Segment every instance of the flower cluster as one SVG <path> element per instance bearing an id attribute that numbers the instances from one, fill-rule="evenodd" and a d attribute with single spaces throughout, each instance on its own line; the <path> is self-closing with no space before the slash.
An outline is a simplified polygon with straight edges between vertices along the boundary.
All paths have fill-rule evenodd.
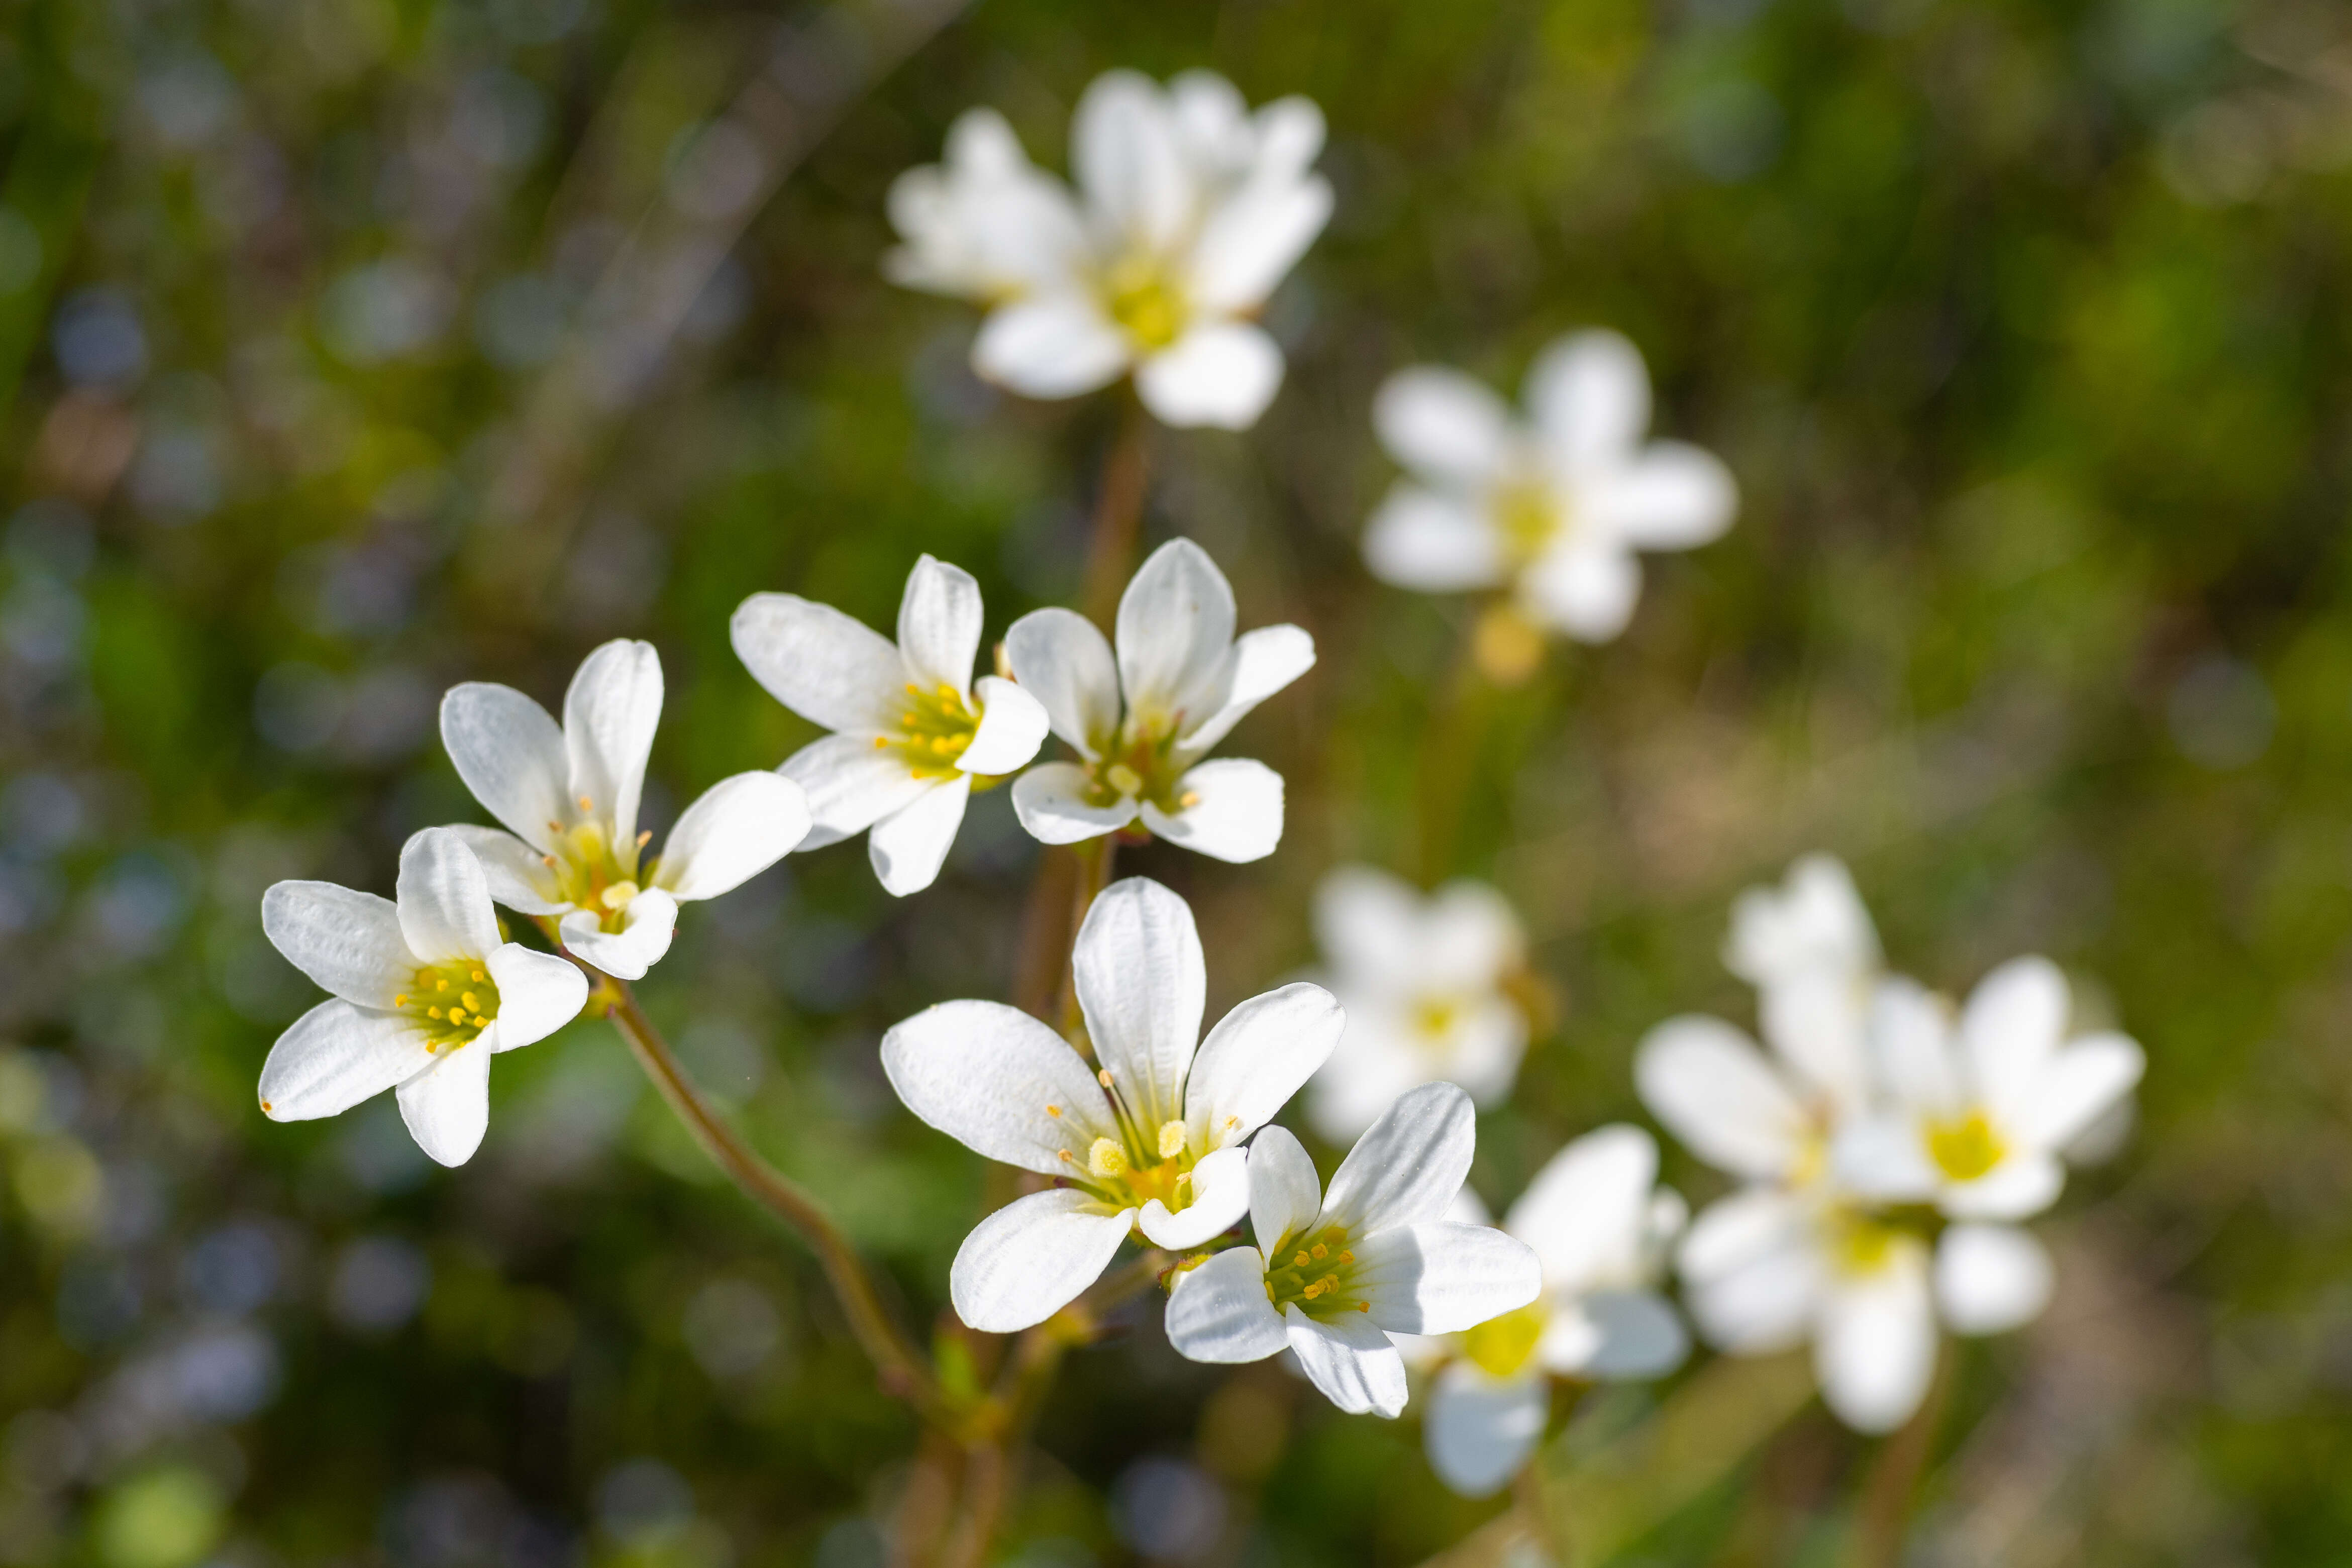
<path id="1" fill-rule="evenodd" d="M 1750 892 L 1737 909 L 1727 964 L 1756 987 L 1767 1051 L 1724 1020 L 1691 1016 L 1663 1023 L 1643 1042 L 1635 1068 L 1644 1103 L 1696 1155 L 1746 1184 L 1697 1216 L 1676 1254 L 1698 1329 L 1716 1346 L 1738 1354 L 1779 1351 L 1811 1339 L 1824 1399 L 1852 1427 L 1877 1432 L 1901 1424 L 1923 1399 L 1936 1362 L 1938 1323 L 1958 1334 L 1998 1333 L 2038 1316 L 2051 1293 L 2054 1271 L 2045 1249 L 2019 1224 L 2052 1206 L 2063 1187 L 2068 1147 L 2122 1104 L 2144 1070 L 2140 1047 L 2111 1030 L 2074 1035 L 2068 984 L 2047 959 L 2021 957 L 1994 969 L 1958 1008 L 1882 967 L 1874 927 L 1842 864 L 1822 856 L 1798 862 L 1781 890 Z"/>

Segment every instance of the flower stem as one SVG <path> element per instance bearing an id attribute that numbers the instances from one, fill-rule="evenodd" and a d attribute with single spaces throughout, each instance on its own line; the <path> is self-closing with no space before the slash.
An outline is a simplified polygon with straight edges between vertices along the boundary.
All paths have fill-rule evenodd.
<path id="1" fill-rule="evenodd" d="M 1073 945 L 1090 906 L 1110 882 L 1118 843 L 1115 835 L 1106 835 L 1074 847 L 1077 863 L 1068 922 Z M 1093 1060 L 1090 1041 L 1087 1041 L 1075 982 L 1075 951 L 1062 966 L 1056 1017 L 1058 1030 L 1089 1060 Z"/>
<path id="2" fill-rule="evenodd" d="M 1099 626 L 1109 630 L 1136 552 L 1143 503 L 1147 487 L 1149 421 L 1139 401 L 1129 392 L 1121 396 L 1118 429 L 1103 464 L 1085 570 L 1083 602 L 1086 615 Z"/>
<path id="3" fill-rule="evenodd" d="M 1909 1421 L 1885 1442 L 1864 1482 L 1857 1511 L 1851 1559 L 1853 1568 L 1893 1568 L 1900 1561 L 1910 1512 L 1948 1401 L 1955 1373 L 1953 1347 L 1948 1343 L 1939 1348 L 1937 1368 L 1925 1398 Z"/>
<path id="4" fill-rule="evenodd" d="M 1486 727 L 1495 706 L 1495 692 L 1466 645 L 1425 722 L 1419 769 L 1419 876 L 1424 886 L 1433 886 L 1454 870 L 1463 814 Z"/>
<path id="5" fill-rule="evenodd" d="M 625 982 L 604 977 L 598 991 L 614 1023 L 667 1103 L 706 1153 L 743 1193 L 775 1214 L 803 1239 L 814 1252 L 860 1345 L 875 1364 L 883 1389 L 910 1404 L 925 1420 L 952 1434 L 967 1424 L 943 1396 L 922 1358 L 890 1319 L 866 1269 L 841 1232 L 814 1197 L 763 1160 L 707 1101 Z"/>

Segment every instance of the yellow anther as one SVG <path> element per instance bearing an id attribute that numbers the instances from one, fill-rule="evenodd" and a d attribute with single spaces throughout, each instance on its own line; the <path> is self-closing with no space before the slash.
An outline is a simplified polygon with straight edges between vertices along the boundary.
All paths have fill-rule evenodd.
<path id="1" fill-rule="evenodd" d="M 1113 765 L 1105 775 L 1106 779 L 1121 796 L 1134 796 L 1140 793 L 1143 780 L 1137 772 L 1123 763 Z"/>
<path id="2" fill-rule="evenodd" d="M 438 1006 L 428 1008 L 428 1017 L 437 1019 L 443 1017 L 443 1011 Z"/>
<path id="3" fill-rule="evenodd" d="M 1186 790 L 1179 797 L 1178 803 L 1181 809 L 1189 810 L 1198 805 L 1202 798 L 1198 792 L 1193 790 Z"/>
<path id="4" fill-rule="evenodd" d="M 606 909 L 615 911 L 625 908 L 640 891 L 633 881 L 622 880 L 605 888 L 598 900 Z"/>
<path id="5" fill-rule="evenodd" d="M 541 858 L 544 864 L 551 869 L 557 868 L 558 862 L 554 855 L 542 855 Z"/>
<path id="6" fill-rule="evenodd" d="M 1057 1105 L 1048 1103 L 1045 1108 L 1049 1116 L 1058 1119 L 1062 1114 L 1062 1109 Z"/>
<path id="7" fill-rule="evenodd" d="M 1355 1262 L 1355 1257 L 1351 1250 L 1343 1250 L 1339 1256 L 1337 1261 L 1342 1265 L 1349 1265 Z"/>
<path id="8" fill-rule="evenodd" d="M 260 1107 L 267 1113 L 270 1112 L 273 1108 L 272 1103 L 263 1099 L 260 1103 Z"/>
<path id="9" fill-rule="evenodd" d="M 1309 1266 L 1312 1260 L 1308 1253 L 1303 1250 L 1294 1255 L 1292 1261 L 1294 1267 L 1303 1269 Z"/>
<path id="10" fill-rule="evenodd" d="M 1318 1280 L 1307 1286 L 1302 1293 L 1304 1297 L 1310 1300 L 1317 1299 L 1329 1292 L 1336 1288 L 1336 1282 L 1329 1275 Z"/>
<path id="11" fill-rule="evenodd" d="M 1310 1249 L 1311 1254 L 1315 1260 L 1319 1260 L 1326 1259 L 1328 1255 L 1328 1249 L 1327 1246 L 1318 1242 Z"/>
<path id="12" fill-rule="evenodd" d="M 649 843 L 651 836 L 650 829 L 642 831 L 637 837 L 636 841 L 637 846 L 641 849 Z"/>
<path id="13" fill-rule="evenodd" d="M 1074 1155 L 1067 1150 L 1057 1151 L 1057 1158 L 1064 1163 L 1075 1163 Z"/>
<path id="14" fill-rule="evenodd" d="M 874 746 L 877 748 L 887 748 L 889 743 L 887 737 L 877 736 L 874 741 Z"/>
<path id="15" fill-rule="evenodd" d="M 437 978 L 436 988 L 436 991 L 446 991 L 450 986 L 450 980 L 444 977 Z"/>
<path id="16" fill-rule="evenodd" d="M 1129 1164 L 1125 1151 L 1118 1143 L 1107 1137 L 1097 1137 L 1090 1146 L 1088 1161 L 1089 1167 L 1096 1176 L 1107 1178 L 1116 1177 L 1125 1173 Z"/>
<path id="17" fill-rule="evenodd" d="M 466 1009 L 459 1007 L 453 1007 L 449 1012 L 449 1021 L 453 1024 L 462 1024 L 466 1016 Z"/>
<path id="18" fill-rule="evenodd" d="M 1164 1159 L 1173 1158 L 1181 1154 L 1186 1146 L 1187 1134 L 1183 1122 L 1171 1120 L 1160 1128 L 1157 1140 L 1159 1155 Z"/>
<path id="19" fill-rule="evenodd" d="M 395 995 L 394 1005 L 395 1009 L 404 1008 L 408 998 L 405 994 Z"/>
<path id="20" fill-rule="evenodd" d="M 939 697 L 945 704 L 961 704 L 961 695 L 951 685 L 942 682 L 937 688 Z"/>
<path id="21" fill-rule="evenodd" d="M 919 721 L 919 715 L 910 711 L 901 715 L 900 723 L 902 728 L 912 729 Z"/>
<path id="22" fill-rule="evenodd" d="M 477 968 L 470 971 L 470 978 L 474 981 L 478 982 L 483 981 L 487 977 L 482 969 Z M 469 1000 L 468 1006 L 472 1005 Z"/>
<path id="23" fill-rule="evenodd" d="M 479 1011 L 479 1005 L 476 994 L 469 990 L 461 994 L 460 999 L 465 1009 L 472 1011 Z"/>
<path id="24" fill-rule="evenodd" d="M 1369 1312 L 1369 1301 L 1358 1301 L 1357 1310 L 1360 1312 Z"/>
<path id="25" fill-rule="evenodd" d="M 1239 1127 L 1239 1119 L 1237 1115 L 1229 1115 L 1226 1119 L 1224 1124 L 1225 1129 L 1229 1131 Z"/>
<path id="26" fill-rule="evenodd" d="M 593 802 L 591 797 L 585 794 L 582 794 L 577 799 L 577 802 L 582 811 L 586 812 L 593 810 Z"/>
<path id="27" fill-rule="evenodd" d="M 1108 1069 L 1098 1070 L 1097 1077 L 1100 1084 L 1107 1089 L 1113 1087 L 1113 1078 Z"/>
<path id="28" fill-rule="evenodd" d="M 919 699 L 922 695 L 919 687 L 912 683 L 907 683 L 904 687 L 905 691 L 910 695 Z"/>

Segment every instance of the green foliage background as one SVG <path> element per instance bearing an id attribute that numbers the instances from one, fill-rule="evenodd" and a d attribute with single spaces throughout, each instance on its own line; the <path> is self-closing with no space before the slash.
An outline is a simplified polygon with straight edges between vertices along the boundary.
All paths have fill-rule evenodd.
<path id="1" fill-rule="evenodd" d="M 1317 876 L 1342 859 L 1493 878 L 1521 907 L 1561 1008 L 1509 1107 L 1484 1120 L 1476 1185 L 1503 1200 L 1569 1135 L 1637 1111 L 1626 1068 L 1642 1030 L 1678 1010 L 1747 1011 L 1716 955 L 1731 895 L 1812 847 L 1849 858 L 1899 966 L 1949 989 L 2026 949 L 2059 958 L 2149 1051 L 2140 1129 L 2055 1218 L 2061 1301 L 2030 1333 L 1969 1350 L 1922 1500 L 1922 1562 L 2336 1563 L 2352 1542 L 2352 1159 L 2343 1044 L 2352 918 L 2352 612 L 2345 580 L 2352 264 L 2352 23 L 2319 0 L 1620 0 L 1436 5 L 1353 0 L 763 6 L 614 0 L 5 0 L 0 15 L 0 455 L 14 498 L 0 570 L 0 1563 L 117 1567 L 866 1564 L 917 1435 L 846 1343 L 809 1258 L 705 1169 L 599 1025 L 501 1060 L 485 1150 L 458 1173 L 427 1168 L 384 1102 L 321 1124 L 267 1124 L 252 1091 L 268 1041 L 312 997 L 257 929 L 260 889 L 289 874 L 383 889 L 411 831 L 478 817 L 430 730 L 443 686 L 495 678 L 551 701 L 585 650 L 623 633 L 653 639 L 669 674 L 655 814 L 809 737 L 732 660 L 725 618 L 753 590 L 790 589 L 886 625 L 918 551 L 979 574 L 991 625 L 1074 595 L 1110 406 L 1005 400 L 962 369 L 972 312 L 883 284 L 884 191 L 969 105 L 994 103 L 1055 168 L 1073 100 L 1101 68 L 1219 68 L 1255 100 L 1303 91 L 1327 110 L 1338 217 L 1268 313 L 1291 358 L 1282 397 L 1247 436 L 1156 432 L 1146 534 L 1198 538 L 1234 577 L 1246 624 L 1296 619 L 1318 637 L 1320 665 L 1236 737 L 1288 777 L 1289 832 L 1274 860 L 1236 869 L 1150 848 L 1125 861 L 1192 898 L 1209 943 L 1213 1012 L 1313 961 L 1304 914 Z M 1372 585 L 1354 541 L 1389 476 L 1366 415 L 1381 375 L 1433 358 L 1509 385 L 1553 333 L 1601 322 L 1638 340 L 1659 384 L 1659 428 L 1720 451 L 1744 488 L 1726 541 L 1651 565 L 1642 611 L 1617 644 L 1561 650 L 1478 726 L 1460 801 L 1429 808 L 1424 740 L 1470 612 Z M 931 1000 L 1005 994 L 1034 850 L 998 794 L 979 806 L 940 887 L 894 903 L 852 846 L 809 854 L 687 917 L 646 1000 L 772 1158 L 834 1204 L 919 1323 L 942 1306 L 948 1259 L 974 1215 L 979 1163 L 898 1111 L 875 1064 L 879 1030 Z M 1223 1489 L 1212 1562 L 1414 1563 L 1499 1510 L 1448 1497 L 1420 1461 L 1417 1427 L 1339 1416 L 1269 1366 L 1234 1375 L 1179 1362 L 1148 1322 L 1072 1358 L 1004 1556 L 1030 1567 L 1136 1562 L 1117 1502 L 1138 1458 L 1183 1458 Z M 1589 1405 L 1565 1442 L 1636 1527 L 1627 1562 L 1834 1563 L 1873 1448 L 1810 1406 L 1718 1476 L 1606 1458 L 1685 1378 Z M 723 258 L 650 355 L 624 331 L 662 280 L 629 260 L 699 238 Z M 751 149 L 697 135 L 731 103 L 754 110 Z"/>

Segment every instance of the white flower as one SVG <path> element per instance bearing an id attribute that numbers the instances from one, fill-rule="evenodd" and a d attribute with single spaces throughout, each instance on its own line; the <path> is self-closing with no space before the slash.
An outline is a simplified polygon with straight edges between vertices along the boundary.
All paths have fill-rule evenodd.
<path id="1" fill-rule="evenodd" d="M 1523 425 L 1487 387 L 1457 371 L 1423 366 L 1398 372 L 1382 386 L 1374 404 L 1374 424 L 1384 444 L 1410 476 L 1393 488 L 1370 524 L 1363 547 L 1370 570 L 1386 582 L 1423 591 L 1449 592 L 1511 586 L 1527 619 L 1589 643 L 1613 639 L 1629 621 L 1641 588 L 1637 550 L 1683 549 L 1709 542 L 1727 528 L 1736 507 L 1735 484 L 1720 461 L 1696 446 L 1672 441 L 1643 442 L 1650 416 L 1649 382 L 1638 350 L 1616 333 L 1595 330 L 1563 337 L 1539 355 L 1524 387 L 1530 420 Z"/>
<path id="2" fill-rule="evenodd" d="M 1328 874 L 1318 892 L 1314 914 L 1318 938 L 1349 1020 L 1340 1046 L 1310 1085 L 1309 1115 L 1318 1131 L 1336 1143 L 1355 1139 L 1401 1092 L 1424 1082 L 1445 1080 L 1463 1087 L 1481 1107 L 1494 1105 L 1508 1092 L 1528 1040 L 1528 1017 L 1503 987 L 1525 964 L 1520 924 L 1498 892 L 1481 883 L 1460 880 L 1425 897 L 1399 877 L 1364 866 L 1343 866 Z"/>
<path id="3" fill-rule="evenodd" d="M 1633 1380 L 1662 1376 L 1680 1364 L 1689 1347 L 1680 1319 L 1656 1288 L 1667 1249 L 1687 1216 L 1680 1196 L 1656 1186 L 1657 1147 L 1646 1132 L 1612 1124 L 1571 1142 L 1549 1161 L 1506 1217 L 1502 1229 L 1531 1247 L 1542 1266 L 1542 1292 L 1533 1302 L 1473 1327 L 1446 1347 L 1461 1354 L 1438 1374 L 1430 1393 L 1423 1438 L 1433 1468 L 1448 1487 L 1468 1497 L 1488 1496 L 1517 1472 L 1540 1438 L 1549 1414 L 1550 1376 L 1594 1380 Z"/>
<path id="4" fill-rule="evenodd" d="M 1280 348 L 1250 319 L 1323 227 L 1332 204 L 1330 186 L 1309 168 L 1325 139 L 1322 114 L 1304 98 L 1286 98 L 1251 113 L 1231 83 L 1207 71 L 1187 72 L 1162 88 L 1129 70 L 1098 77 L 1081 99 L 1072 127 L 1072 158 L 1083 206 L 1057 182 L 1031 166 L 1003 120 L 988 110 L 968 113 L 949 134 L 945 164 L 905 173 L 890 193 L 890 216 L 908 243 L 886 262 L 888 276 L 907 286 L 977 298 L 992 308 L 972 350 L 976 371 L 1028 397 L 1066 398 L 1103 387 L 1132 370 L 1140 399 L 1166 424 L 1248 428 L 1278 390 L 1284 369 Z"/>
<path id="5" fill-rule="evenodd" d="M 1094 901 L 1074 946 L 1074 983 L 1099 1071 L 1034 1017 L 1002 1004 L 970 999 L 938 1005 L 893 1027 L 881 1044 L 883 1066 L 899 1097 L 918 1117 L 987 1157 L 1059 1179 L 1055 1188 L 1021 1197 L 983 1220 L 962 1243 L 950 1271 L 950 1298 L 962 1322 L 982 1332 L 1010 1333 L 1047 1319 L 1096 1280 L 1132 1228 L 1154 1245 L 1177 1249 L 1202 1245 L 1238 1221 L 1250 1204 L 1248 1139 L 1274 1115 L 1330 1052 L 1345 1022 L 1336 1001 L 1319 987 L 1297 982 L 1240 1003 L 1201 1040 L 1206 978 L 1197 929 L 1185 902 L 1159 883 L 1140 878 L 1116 882 Z"/>
<path id="6" fill-rule="evenodd" d="M 982 632 L 982 603 L 977 582 L 969 573 L 924 554 L 910 573 L 901 600 L 897 645 L 842 612 L 785 593 L 756 593 L 740 605 L 731 621 L 732 646 L 757 680 L 788 707 L 835 733 L 797 751 L 779 770 L 805 788 L 815 825 L 801 847 L 814 849 L 869 831 L 869 857 L 878 880 L 894 895 L 906 896 L 931 885 L 956 835 L 974 784 L 1012 773 L 1034 758 L 1046 733 L 1046 712 L 1030 694 L 997 675 L 971 676 Z"/>
<path id="7" fill-rule="evenodd" d="M 1842 1179 L 1856 1189 L 1884 1202 L 1933 1202 L 1946 1216 L 1961 1220 L 2018 1220 L 2038 1214 L 2055 1201 L 2064 1183 L 2062 1152 L 2067 1144 L 2122 1101 L 2142 1076 L 2146 1058 L 2136 1041 L 2112 1031 L 2068 1040 L 2070 994 L 2063 975 L 2046 959 L 2028 956 L 2007 962 L 1979 982 L 1955 1024 L 1946 1003 L 1906 981 L 1882 986 L 1870 1035 L 1887 1103 L 1842 1135 L 1836 1152 Z"/>
<path id="8" fill-rule="evenodd" d="M 1254 759 L 1201 760 L 1244 715 L 1313 666 L 1313 638 L 1295 625 L 1265 627 L 1234 638 L 1235 605 L 1230 585 L 1203 550 L 1181 538 L 1157 549 L 1129 581 L 1118 609 L 1116 654 L 1092 622 L 1067 610 L 1046 609 L 1024 616 L 1009 631 L 1005 648 L 1015 679 L 1044 705 L 1054 732 L 1077 751 L 1080 761 L 1041 764 L 1015 781 L 1013 801 L 1024 829 L 1047 844 L 1076 842 L 1120 830 L 1138 821 L 1160 838 L 1223 861 L 1240 862 L 1261 859 L 1276 848 L 1283 828 L 1283 780 Z"/>
<path id="9" fill-rule="evenodd" d="M 396 903 L 322 882 L 280 882 L 266 891 L 262 907 L 263 929 L 281 954 L 337 998 L 314 1007 L 280 1036 L 264 1063 L 258 1088 L 261 1110 L 274 1121 L 298 1121 L 333 1115 L 394 1087 L 403 1118 L 421 1149 L 444 1166 L 462 1165 L 477 1150 L 487 1128 L 489 1057 L 541 1040 L 578 1015 L 589 994 L 585 975 L 565 959 L 502 940 L 484 869 L 454 830 L 429 828 L 409 839 L 400 856 Z"/>
<path id="10" fill-rule="evenodd" d="M 599 646 L 581 665 L 567 691 L 562 727 L 530 696 L 500 684 L 467 683 L 450 689 L 441 705 L 440 730 L 451 761 L 478 802 L 511 831 L 470 825 L 451 828 L 479 859 L 495 902 L 527 915 L 558 915 L 564 947 L 605 973 L 625 980 L 639 979 L 669 948 L 680 903 L 717 897 L 771 865 L 800 842 L 809 829 L 809 809 L 800 787 L 767 772 L 748 772 L 722 779 L 691 804 L 674 825 L 659 858 L 640 861 L 650 836 L 636 826 L 646 768 L 664 698 L 659 656 L 648 643 L 616 640 Z"/>
<path id="11" fill-rule="evenodd" d="M 1248 1363 L 1290 1349 L 1316 1386 L 1343 1410 L 1395 1417 L 1408 1400 L 1404 1361 L 1391 1335 L 1458 1333 L 1534 1301 L 1542 1285 L 1539 1260 L 1528 1246 L 1498 1230 L 1440 1218 L 1465 1177 L 1475 1149 L 1475 1113 L 1466 1093 L 1450 1083 L 1431 1083 L 1405 1093 L 1360 1140 L 1320 1194 L 1314 1165 L 1296 1138 L 1279 1126 L 1260 1132 L 1249 1159 L 1249 1213 L 1256 1246 L 1231 1248 L 1179 1275 L 1163 1320 L 1172 1345 L 1190 1359 L 1215 1363 Z"/>

